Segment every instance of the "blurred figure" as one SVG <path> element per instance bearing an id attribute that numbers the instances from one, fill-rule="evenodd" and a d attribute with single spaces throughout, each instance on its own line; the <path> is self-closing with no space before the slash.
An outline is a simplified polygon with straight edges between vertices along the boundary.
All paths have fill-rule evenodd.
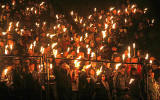
<path id="1" fill-rule="evenodd" d="M 129 82 L 128 80 L 129 90 L 129 95 L 131 99 L 132 100 L 143 100 L 142 94 L 142 90 L 141 83 L 142 82 L 139 76 L 138 75 L 136 68 L 132 68 L 130 73 Z"/>
<path id="2" fill-rule="evenodd" d="M 93 81 L 95 84 L 97 80 L 96 76 L 95 71 L 95 70 L 91 68 L 89 72 L 89 76 Z"/>
<path id="3" fill-rule="evenodd" d="M 148 88 L 150 100 L 159 100 L 160 94 L 158 89 L 158 85 L 155 80 L 154 77 L 154 72 L 153 72 L 149 74 L 151 75 L 150 76 L 148 80 Z"/>
<path id="4" fill-rule="evenodd" d="M 97 81 L 95 92 L 96 90 L 95 100 L 111 100 L 112 97 L 111 97 L 109 84 L 108 83 L 106 80 L 105 74 L 102 74 L 100 79 L 98 83 Z"/>
<path id="5" fill-rule="evenodd" d="M 88 75 L 84 72 L 81 72 L 79 79 L 79 100 L 92 100 L 94 96 L 93 97 L 94 93 L 95 82 L 96 80 L 95 75 L 95 71 L 92 69 L 90 69 L 89 73 L 91 74 L 87 76 Z"/>
<path id="6" fill-rule="evenodd" d="M 128 90 L 127 83 L 127 78 L 125 74 L 125 69 L 123 66 L 118 74 L 118 75 L 116 79 L 116 91 L 117 89 L 116 93 L 117 91 L 117 96 L 118 98 L 116 99 L 121 100 L 125 100 L 123 99 L 126 94 L 127 90 Z"/>
<path id="7" fill-rule="evenodd" d="M 71 84 L 71 78 L 69 70 L 69 65 L 67 65 L 67 63 L 63 61 L 61 61 L 59 65 L 60 66 L 56 66 L 54 72 L 55 70 L 56 81 L 57 91 L 59 100 L 71 100 L 72 85 Z"/>
<path id="8" fill-rule="evenodd" d="M 78 89 L 79 82 L 78 69 L 76 69 L 74 70 L 71 71 L 72 76 L 71 74 L 72 78 L 71 76 L 72 80 L 72 100 L 78 100 L 78 96 L 79 92 L 78 94 L 79 90 L 79 87 Z"/>

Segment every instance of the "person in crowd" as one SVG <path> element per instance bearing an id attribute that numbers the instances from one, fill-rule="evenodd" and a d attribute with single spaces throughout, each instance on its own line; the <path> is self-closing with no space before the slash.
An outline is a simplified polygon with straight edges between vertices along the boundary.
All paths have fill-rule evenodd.
<path id="1" fill-rule="evenodd" d="M 79 90 L 78 86 L 79 82 L 79 78 L 78 69 L 73 70 L 71 71 L 72 75 L 71 79 L 72 77 L 72 100 L 78 100 L 79 94 L 78 96 L 79 92 L 78 94 Z"/>
<path id="2" fill-rule="evenodd" d="M 95 72 L 95 70 L 91 68 L 89 71 L 89 77 L 94 81 L 92 82 L 96 83 L 97 79 Z"/>
<path id="3" fill-rule="evenodd" d="M 114 88 L 113 82 L 113 78 L 114 76 L 113 71 L 111 67 L 111 63 L 104 63 L 105 67 L 104 69 L 105 73 L 106 79 L 108 82 L 110 88 L 110 92 L 112 95 Z"/>
<path id="4" fill-rule="evenodd" d="M 95 100 L 112 100 L 111 97 L 110 88 L 108 82 L 107 83 L 105 74 L 102 74 L 100 77 L 99 81 L 96 83 L 96 86 L 95 93 L 96 91 Z"/>
<path id="5" fill-rule="evenodd" d="M 66 62 L 62 61 L 61 61 L 58 67 L 57 65 L 55 68 L 55 75 L 56 79 L 57 91 L 59 100 L 71 100 L 71 94 L 72 90 L 71 79 L 69 71 L 69 67 Z"/>
<path id="6" fill-rule="evenodd" d="M 131 99 L 132 100 L 144 100 L 142 96 L 142 88 L 141 84 L 142 86 L 141 82 L 142 82 L 140 78 L 140 76 L 138 76 L 137 69 L 135 68 L 131 68 L 131 72 L 130 73 L 128 85 L 130 86 L 128 86 L 129 88 L 129 95 Z"/>
<path id="7" fill-rule="evenodd" d="M 6 85 L 5 82 L 0 82 L 0 98 L 3 100 L 7 100 L 11 99 L 9 95 L 8 90 L 9 89 Z M 14 99 L 13 97 L 12 99 Z"/>
<path id="8" fill-rule="evenodd" d="M 128 80 L 127 82 L 127 78 L 125 74 L 125 69 L 123 66 L 117 76 L 116 81 L 116 90 L 118 99 L 117 97 L 118 100 L 123 100 L 125 96 L 128 89 L 127 84 Z"/>
<path id="9" fill-rule="evenodd" d="M 154 77 L 154 72 L 152 72 L 151 71 L 150 76 L 148 80 L 148 89 L 150 100 L 159 100 L 160 94 L 159 90 L 158 89 L 158 85 L 155 80 Z"/>
<path id="10" fill-rule="evenodd" d="M 80 73 L 79 82 L 79 100 L 92 100 L 94 96 L 94 90 L 95 84 L 94 80 L 90 77 L 90 75 L 88 75 L 84 72 L 82 72 Z M 92 74 L 93 76 L 95 72 L 92 72 L 94 73 L 91 72 L 89 73 L 92 73 Z"/>
<path id="11" fill-rule="evenodd" d="M 110 80 L 112 73 L 111 64 L 109 63 L 104 63 L 105 67 L 104 69 L 105 71 L 106 79 L 109 80 Z"/>

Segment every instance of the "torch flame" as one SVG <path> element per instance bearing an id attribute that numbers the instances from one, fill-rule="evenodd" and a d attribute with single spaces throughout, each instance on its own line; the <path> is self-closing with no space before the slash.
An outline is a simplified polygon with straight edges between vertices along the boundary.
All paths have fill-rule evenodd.
<path id="1" fill-rule="evenodd" d="M 2 35 L 6 35 L 7 33 L 6 32 L 2 32 Z"/>
<path id="2" fill-rule="evenodd" d="M 131 7 L 132 9 L 136 7 L 137 6 L 133 4 Z"/>
<path id="3" fill-rule="evenodd" d="M 29 48 L 30 49 L 32 49 L 32 45 L 33 47 L 32 43 Z"/>
<path id="4" fill-rule="evenodd" d="M 44 49 L 45 48 L 41 47 L 40 51 L 43 55 L 44 53 Z"/>
<path id="5" fill-rule="evenodd" d="M 146 13 L 148 9 L 149 8 L 145 8 L 144 11 L 144 13 Z"/>
<path id="6" fill-rule="evenodd" d="M 86 65 L 85 68 L 86 69 L 90 68 L 91 67 L 91 63 L 90 65 Z"/>
<path id="7" fill-rule="evenodd" d="M 0 6 L 3 8 L 5 8 L 5 5 Z"/>
<path id="8" fill-rule="evenodd" d="M 90 54 L 91 52 L 91 48 L 88 48 L 87 50 L 87 54 Z"/>
<path id="9" fill-rule="evenodd" d="M 89 15 L 88 19 L 90 19 L 92 16 L 93 15 Z"/>
<path id="10" fill-rule="evenodd" d="M 8 50 L 6 49 L 8 49 L 8 45 L 6 45 L 5 48 L 5 54 L 7 55 L 8 54 Z"/>
<path id="11" fill-rule="evenodd" d="M 73 9 L 70 14 L 73 16 L 74 14 Z"/>
<path id="12" fill-rule="evenodd" d="M 7 75 L 8 70 L 7 67 L 4 71 L 4 75 Z"/>
<path id="13" fill-rule="evenodd" d="M 114 23 L 112 27 L 114 30 L 116 27 L 116 23 Z"/>
<path id="14" fill-rule="evenodd" d="M 135 50 L 136 45 L 137 44 L 133 43 L 133 47 Z"/>
<path id="15" fill-rule="evenodd" d="M 70 50 L 70 47 L 68 47 L 67 52 L 71 51 Z"/>
<path id="16" fill-rule="evenodd" d="M 101 50 L 105 47 L 103 46 L 101 46 L 100 49 Z"/>
<path id="17" fill-rule="evenodd" d="M 63 28 L 63 32 L 66 32 L 67 28 Z"/>
<path id="18" fill-rule="evenodd" d="M 52 50 L 57 44 L 58 43 L 53 43 L 51 47 L 52 47 Z"/>
<path id="19" fill-rule="evenodd" d="M 36 46 L 36 41 L 35 42 L 34 40 L 33 45 Z"/>
<path id="20" fill-rule="evenodd" d="M 145 59 L 148 60 L 149 56 L 149 54 L 147 52 Z"/>
<path id="21" fill-rule="evenodd" d="M 77 47 L 77 53 L 79 53 L 79 51 L 80 47 Z"/>
<path id="22" fill-rule="evenodd" d="M 11 44 L 9 45 L 11 50 L 13 49 L 13 45 Z"/>
<path id="23" fill-rule="evenodd" d="M 111 6 L 110 11 L 114 10 L 114 7 L 112 7 Z"/>
<path id="24" fill-rule="evenodd" d="M 118 10 L 118 15 L 120 12 L 120 10 Z"/>
<path id="25" fill-rule="evenodd" d="M 93 51 L 91 54 L 91 57 L 94 57 L 95 55 L 95 53 Z"/>
<path id="26" fill-rule="evenodd" d="M 80 39 L 80 43 L 82 41 L 83 37 L 81 35 Z"/>
<path id="27" fill-rule="evenodd" d="M 44 5 L 45 2 L 41 2 L 40 6 Z"/>
<path id="28" fill-rule="evenodd" d="M 97 10 L 97 8 L 94 8 L 94 12 L 98 11 Z"/>
<path id="29" fill-rule="evenodd" d="M 105 24 L 105 29 L 109 28 L 108 27 L 108 24 Z"/>
<path id="30" fill-rule="evenodd" d="M 86 39 L 88 37 L 88 33 L 86 33 L 85 36 Z"/>
<path id="31" fill-rule="evenodd" d="M 150 60 L 150 64 L 154 63 L 152 62 L 154 61 Z"/>
<path id="32" fill-rule="evenodd" d="M 119 64 L 116 64 L 116 68 L 114 69 L 118 70 L 118 69 L 121 65 L 121 63 L 117 63 Z"/>
<path id="33" fill-rule="evenodd" d="M 123 62 L 125 59 L 125 54 L 123 54 L 122 56 Z"/>
<path id="34" fill-rule="evenodd" d="M 102 31 L 103 39 L 106 37 L 106 31 Z"/>
<path id="35" fill-rule="evenodd" d="M 135 79 L 131 78 L 129 84 L 132 84 L 133 83 Z"/>
<path id="36" fill-rule="evenodd" d="M 102 70 L 102 65 L 101 68 L 96 71 L 96 74 L 97 76 L 101 74 Z"/>
<path id="37" fill-rule="evenodd" d="M 53 54 L 56 59 L 58 52 L 58 50 L 53 49 Z"/>
<path id="38" fill-rule="evenodd" d="M 51 65 L 50 63 L 50 69 L 54 68 L 53 67 L 52 63 Z"/>
<path id="39" fill-rule="evenodd" d="M 128 47 L 128 58 L 132 57 L 131 56 L 130 53 L 130 49 L 131 49 L 129 45 Z"/>
<path id="40" fill-rule="evenodd" d="M 76 68 L 79 68 L 80 64 L 80 61 L 76 60 L 74 62 Z M 76 59 L 81 59 L 81 56 L 80 56 Z"/>
<path id="41" fill-rule="evenodd" d="M 16 24 L 16 27 L 20 26 L 19 25 L 19 20 Z"/>

